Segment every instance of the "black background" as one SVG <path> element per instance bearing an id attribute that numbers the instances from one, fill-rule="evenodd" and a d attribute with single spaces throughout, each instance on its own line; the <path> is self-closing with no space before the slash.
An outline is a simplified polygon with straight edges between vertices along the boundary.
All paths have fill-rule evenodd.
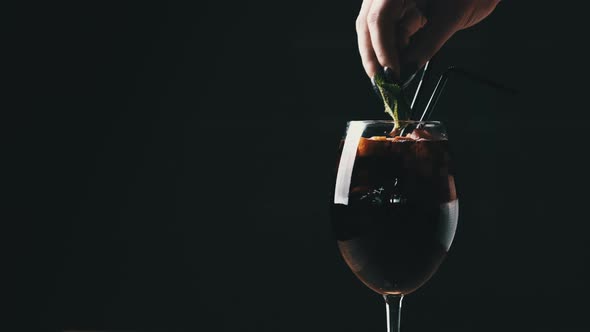
<path id="1" fill-rule="evenodd" d="M 363 71 L 357 51 L 354 23 L 361 1 L 314 1 L 105 2 L 38 3 L 6 8 L 4 48 L 6 76 L 3 141 L 6 189 L 4 270 L 13 278 L 7 284 L 10 296 L 8 316 L 38 328 L 186 331 L 385 331 L 385 314 L 382 299 L 359 282 L 344 264 L 331 237 L 326 202 L 336 146 L 347 120 L 385 117 Z M 557 7 L 551 2 L 503 1 L 486 21 L 455 35 L 432 60 L 433 74 L 455 64 L 520 90 L 512 96 L 457 77 L 450 80 L 432 118 L 446 122 L 454 151 L 461 208 L 458 232 L 448 258 L 430 282 L 406 298 L 402 321 L 405 331 L 580 331 L 588 329 L 589 258 L 587 129 L 585 38 L 583 10 L 572 7 Z"/>

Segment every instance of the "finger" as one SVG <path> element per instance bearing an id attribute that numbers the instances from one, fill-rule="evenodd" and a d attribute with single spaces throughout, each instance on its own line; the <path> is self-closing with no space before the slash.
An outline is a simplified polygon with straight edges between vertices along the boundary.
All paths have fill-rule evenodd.
<path id="1" fill-rule="evenodd" d="M 395 0 L 373 0 L 367 16 L 367 22 L 371 41 L 374 52 L 379 64 L 383 67 L 389 67 L 393 72 L 393 74 L 397 80 L 399 77 L 399 59 L 397 37 L 397 31 L 396 26 L 403 14 L 405 1 Z"/>
<path id="2" fill-rule="evenodd" d="M 437 53 L 440 49 L 447 41 L 458 29 L 456 24 L 451 24 L 444 20 L 438 20 L 431 18 L 425 25 L 412 36 L 410 41 L 404 52 L 403 64 L 411 64 L 419 68 L 420 68 Z"/>
<path id="3" fill-rule="evenodd" d="M 403 17 L 400 21 L 398 25 L 399 33 L 398 32 L 399 44 L 398 46 L 401 51 L 409 44 L 410 37 L 413 35 L 427 23 L 427 19 L 417 7 L 414 6 L 407 9 Z"/>
<path id="4" fill-rule="evenodd" d="M 379 64 L 372 46 L 369 30 L 367 23 L 367 16 L 373 0 L 363 0 L 359 14 L 356 21 L 356 28 L 359 52 L 365 72 L 371 79 L 379 71 Z"/>

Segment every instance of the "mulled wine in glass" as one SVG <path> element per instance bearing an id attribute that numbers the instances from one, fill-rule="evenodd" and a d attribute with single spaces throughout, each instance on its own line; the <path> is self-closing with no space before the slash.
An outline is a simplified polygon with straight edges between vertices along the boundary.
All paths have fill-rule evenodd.
<path id="1" fill-rule="evenodd" d="M 386 303 L 388 331 L 399 331 L 402 297 L 417 290 L 431 278 L 443 261 L 453 241 L 458 221 L 458 202 L 447 134 L 443 124 L 437 121 L 376 121 L 349 121 L 337 154 L 334 189 L 331 198 L 330 219 L 339 250 L 345 262 L 356 276 L 368 287 L 384 297 Z"/>

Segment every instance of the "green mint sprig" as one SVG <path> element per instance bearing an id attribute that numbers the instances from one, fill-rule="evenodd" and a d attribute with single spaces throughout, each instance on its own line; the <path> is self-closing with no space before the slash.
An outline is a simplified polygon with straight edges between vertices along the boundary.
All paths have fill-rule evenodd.
<path id="1" fill-rule="evenodd" d="M 399 128 L 399 121 L 404 120 L 409 120 L 411 109 L 409 104 L 403 93 L 403 89 L 401 85 L 394 83 L 392 83 L 387 80 L 382 72 L 378 72 L 374 77 L 373 80 L 379 92 L 384 103 L 385 111 L 387 113 L 391 116 L 394 121 L 394 130 Z"/>

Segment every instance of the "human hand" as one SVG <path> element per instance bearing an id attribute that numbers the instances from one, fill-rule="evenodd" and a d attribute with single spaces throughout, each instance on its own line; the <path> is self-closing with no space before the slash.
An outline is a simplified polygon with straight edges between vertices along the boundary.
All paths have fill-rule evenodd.
<path id="1" fill-rule="evenodd" d="M 391 79 L 404 81 L 414 73 L 436 54 L 443 45 L 458 31 L 473 26 L 491 14 L 500 0 L 363 0 L 356 24 L 359 51 L 365 71 L 371 79 L 382 67 Z"/>

